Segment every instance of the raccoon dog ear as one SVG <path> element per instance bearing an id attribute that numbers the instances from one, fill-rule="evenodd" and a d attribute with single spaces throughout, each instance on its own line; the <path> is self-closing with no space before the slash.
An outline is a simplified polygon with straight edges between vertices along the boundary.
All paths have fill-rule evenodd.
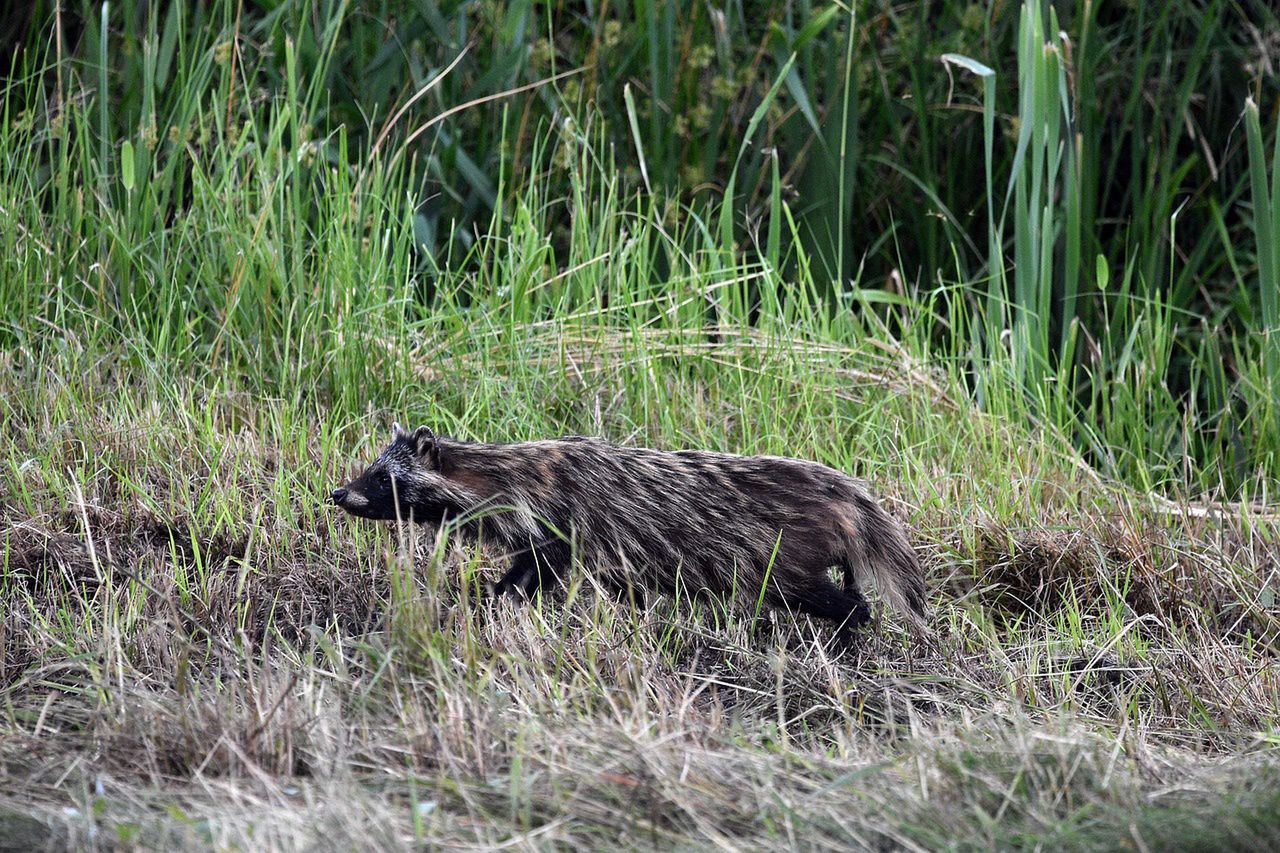
<path id="1" fill-rule="evenodd" d="M 433 462 L 438 460 L 438 447 L 434 433 L 427 426 L 421 426 L 414 431 L 412 437 L 416 454 L 420 457 L 430 457 Z"/>
<path id="2" fill-rule="evenodd" d="M 404 429 L 398 422 L 393 422 L 392 427 L 392 440 L 394 441 L 402 437 L 407 437 L 408 433 Z"/>

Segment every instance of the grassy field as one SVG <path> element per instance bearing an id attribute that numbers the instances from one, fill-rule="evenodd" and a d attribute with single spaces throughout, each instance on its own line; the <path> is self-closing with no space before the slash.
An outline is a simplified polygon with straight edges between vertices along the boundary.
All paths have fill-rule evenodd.
<path id="1" fill-rule="evenodd" d="M 1077 205 L 1054 106 L 1063 56 L 1100 53 L 1032 12 L 986 16 L 1009 43 L 945 45 L 1011 71 L 986 103 L 981 65 L 959 55 L 915 65 L 914 91 L 970 86 L 970 159 L 1027 135 L 1025 158 L 1002 152 L 971 185 L 988 205 L 947 221 L 952 205 L 902 198 L 901 271 L 950 258 L 937 274 L 871 273 L 898 237 L 894 229 L 821 256 L 803 197 L 765 142 L 805 113 L 789 75 L 847 56 L 886 76 L 835 13 L 807 10 L 736 116 L 723 116 L 718 150 L 678 154 L 642 107 L 660 81 L 675 22 L 653 17 L 598 31 L 649 48 L 630 95 L 592 109 L 547 83 L 526 94 L 556 119 L 535 122 L 514 94 L 493 103 L 493 162 L 453 188 L 442 179 L 467 165 L 435 131 L 467 131 L 437 117 L 477 96 L 409 101 L 444 65 L 421 63 L 422 83 L 389 88 L 390 107 L 360 117 L 332 80 L 356 87 L 351 57 L 379 50 L 369 19 L 341 3 L 211 4 L 197 17 L 128 4 L 37 15 L 4 90 L 0 151 L 0 849 L 398 849 L 420 847 L 1033 849 L 1266 849 L 1280 845 L 1280 584 L 1275 329 L 1280 327 L 1280 168 L 1275 168 L 1275 72 L 1258 66 L 1257 107 L 1242 114 L 1216 190 L 1191 202 L 1215 242 L 1151 247 L 1139 234 L 1178 230 L 1160 203 L 1132 221 L 1134 251 L 1112 254 L 1084 194 Z M 886 612 L 851 650 L 833 645 L 829 625 L 711 600 L 622 600 L 580 573 L 561 591 L 522 607 L 487 596 L 505 561 L 426 529 L 361 523 L 324 504 L 325 495 L 386 442 L 392 420 L 491 442 L 583 433 L 637 445 L 803 456 L 866 478 L 910 532 L 929 579 L 930 632 L 914 638 Z M 686 194 L 684 167 L 697 159 L 729 203 Z M 497 12 L 486 25 L 536 58 L 534 39 Z M 1220 22 L 1235 6 L 1159 6 L 1185 28 L 1194 12 Z M 889 126 L 863 99 L 819 102 L 822 128 L 846 106 Z M 1159 183 L 1186 163 L 1153 148 L 1143 174 Z M 1274 19 L 1249 6 L 1261 45 L 1277 38 Z M 1090 308 L 1063 312 L 1065 281 Z M 715 40 L 703 9 L 688 25 Z M 503 57 L 480 43 L 467 63 Z M 498 89 L 537 81 L 513 70 Z M 1183 292 L 1187 270 L 1211 283 Z M 1178 62 L 1209 55 L 1196 40 Z M 979 219 L 972 252 L 960 232 Z M 1196 83 L 1181 106 L 1206 103 Z"/>

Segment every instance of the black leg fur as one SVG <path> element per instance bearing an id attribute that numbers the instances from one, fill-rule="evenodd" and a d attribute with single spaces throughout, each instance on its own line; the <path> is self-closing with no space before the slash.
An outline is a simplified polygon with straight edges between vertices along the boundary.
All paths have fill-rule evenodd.
<path id="1" fill-rule="evenodd" d="M 834 584 L 826 575 L 825 570 L 820 574 L 813 574 L 783 590 L 783 598 L 786 603 L 797 608 L 801 612 L 832 621 L 841 635 L 851 635 L 851 631 L 870 621 L 870 609 L 868 603 L 857 588 L 842 589 Z"/>
<path id="2" fill-rule="evenodd" d="M 509 569 L 498 582 L 494 588 L 495 595 L 510 595 L 526 599 L 530 594 L 536 575 L 536 564 L 532 557 L 532 550 L 515 556 Z"/>
<path id="3" fill-rule="evenodd" d="M 494 588 L 497 595 L 508 594 L 527 599 L 556 582 L 568 568 L 571 554 L 568 544 L 557 538 L 542 541 L 515 555 L 510 568 Z"/>

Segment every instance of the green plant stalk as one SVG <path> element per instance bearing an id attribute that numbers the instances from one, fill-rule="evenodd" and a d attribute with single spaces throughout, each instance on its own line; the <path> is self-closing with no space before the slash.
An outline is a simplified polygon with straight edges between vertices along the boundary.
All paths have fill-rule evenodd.
<path id="1" fill-rule="evenodd" d="M 1245 104 L 1245 119 L 1249 161 L 1249 172 L 1253 204 L 1261 322 L 1259 331 L 1271 401 L 1275 404 L 1280 398 L 1280 133 L 1277 133 L 1271 168 L 1271 180 L 1268 188 L 1266 159 L 1258 108 L 1251 97 Z"/>

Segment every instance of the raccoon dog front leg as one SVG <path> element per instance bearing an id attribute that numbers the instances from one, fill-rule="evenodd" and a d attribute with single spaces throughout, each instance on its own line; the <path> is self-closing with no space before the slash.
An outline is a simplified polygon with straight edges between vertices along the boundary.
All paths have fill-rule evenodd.
<path id="1" fill-rule="evenodd" d="M 510 568 L 495 587 L 495 595 L 509 594 L 527 599 L 557 581 L 568 568 L 571 556 L 569 545 L 559 538 L 551 537 L 535 543 L 515 555 Z"/>

